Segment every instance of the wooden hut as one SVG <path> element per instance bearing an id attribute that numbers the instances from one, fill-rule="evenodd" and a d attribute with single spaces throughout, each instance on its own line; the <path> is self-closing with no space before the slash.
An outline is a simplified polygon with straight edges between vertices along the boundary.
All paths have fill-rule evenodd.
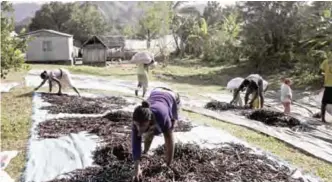
<path id="1" fill-rule="evenodd" d="M 104 65 L 106 65 L 106 61 L 111 60 L 113 56 L 121 57 L 121 54 L 114 54 L 114 52 L 122 52 L 124 48 L 125 44 L 125 38 L 122 36 L 93 36 L 82 45 L 82 50 L 83 58 L 82 60 L 83 64 Z"/>

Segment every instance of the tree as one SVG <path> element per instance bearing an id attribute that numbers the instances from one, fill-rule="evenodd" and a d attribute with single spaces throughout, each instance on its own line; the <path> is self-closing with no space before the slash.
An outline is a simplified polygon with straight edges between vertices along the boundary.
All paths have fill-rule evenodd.
<path id="1" fill-rule="evenodd" d="M 37 11 L 29 26 L 29 30 L 32 31 L 44 28 L 45 29 L 50 29 L 62 32 L 64 32 L 68 31 L 68 29 L 71 23 L 70 24 L 72 14 L 74 9 L 74 3 L 68 3 L 56 2 L 57 1 L 42 5 L 41 9 Z"/>
<path id="2" fill-rule="evenodd" d="M 204 37 L 207 33 L 208 29 L 206 21 L 201 15 L 199 11 L 195 7 L 191 6 L 187 6 L 181 7 L 185 2 L 181 1 L 180 3 L 179 1 L 171 4 L 172 14 L 172 21 L 171 28 L 173 36 L 175 40 L 176 46 L 177 46 L 176 55 L 181 54 L 179 55 L 183 56 L 185 52 L 189 54 L 195 53 L 197 56 L 201 54 L 202 50 L 203 41 Z M 178 43 L 178 39 L 180 39 L 180 44 Z"/>
<path id="3" fill-rule="evenodd" d="M 263 69 L 267 71 L 269 67 L 272 69 L 283 67 L 290 67 L 293 59 L 292 56 L 292 47 L 297 43 L 295 36 L 299 31 L 298 21 L 300 17 L 299 14 L 299 9 L 305 2 L 285 1 L 280 2 L 272 1 L 256 2 L 252 1 L 248 1 L 239 5 L 244 23 L 243 30 L 241 34 L 243 37 L 243 47 L 245 48 L 244 52 L 258 72 L 262 71 Z M 267 59 L 270 64 L 266 64 Z"/>
<path id="4" fill-rule="evenodd" d="M 299 40 L 298 46 L 295 50 L 295 54 L 298 60 L 301 60 L 297 66 L 299 70 L 306 70 L 306 75 L 311 75 L 311 77 L 319 79 L 318 72 L 319 74 L 319 69 L 318 65 L 327 57 L 332 60 L 331 49 L 332 51 L 332 42 L 331 38 L 332 34 L 332 18 L 331 14 L 332 10 L 332 2 L 313 2 L 311 6 L 306 6 L 305 12 L 304 12 L 300 23 L 302 24 L 303 30 L 303 36 Z"/>
<path id="5" fill-rule="evenodd" d="M 143 3 L 139 3 L 138 7 L 144 8 L 145 12 L 143 16 L 139 21 L 139 28 L 141 33 L 147 41 L 147 48 L 150 48 L 150 43 L 153 38 L 157 38 L 168 34 L 170 30 L 170 24 L 172 13 L 171 15 L 170 4 L 172 2 L 163 1 L 159 1 L 161 2 L 153 2 L 150 6 L 150 4 Z"/>
<path id="6" fill-rule="evenodd" d="M 134 34 L 135 34 L 133 29 L 134 29 L 132 25 L 125 25 L 122 29 L 122 34 L 123 34 L 128 37 L 130 37 L 130 38 L 134 36 Z"/>
<path id="7" fill-rule="evenodd" d="M 214 25 L 217 23 L 221 23 L 220 22 L 222 19 L 223 14 L 222 9 L 219 2 L 215 1 L 208 1 L 207 6 L 204 8 L 203 17 L 206 19 L 207 23 L 209 26 Z"/>
<path id="8" fill-rule="evenodd" d="M 69 33 L 73 34 L 75 39 L 83 41 L 88 39 L 90 36 L 95 35 L 102 35 L 106 33 L 109 27 L 106 21 L 102 15 L 100 13 L 97 6 L 89 3 L 90 2 L 86 2 L 76 8 L 77 4 L 75 6 L 74 10 L 73 10 L 71 19 L 69 29 L 68 28 Z"/>
<path id="9" fill-rule="evenodd" d="M 221 62 L 226 61 L 232 63 L 238 63 L 241 54 L 240 39 L 240 34 L 242 30 L 241 22 L 239 18 L 239 14 L 238 10 L 234 8 L 230 9 L 227 7 L 228 13 L 225 13 L 219 21 L 220 23 L 213 25 L 209 29 L 209 35 L 206 39 L 204 43 L 204 58 L 206 61 Z"/>
<path id="10" fill-rule="evenodd" d="M 109 27 L 104 18 L 99 11 L 97 6 L 88 2 L 65 3 L 59 2 L 52 2 L 47 4 L 44 4 L 40 10 L 36 12 L 35 16 L 32 20 L 29 26 L 30 31 L 41 29 L 50 29 L 71 34 L 73 34 L 75 39 L 84 42 L 89 36 L 94 35 L 101 35 L 105 33 Z"/>
<path id="11" fill-rule="evenodd" d="M 306 30 L 304 38 L 299 42 L 302 44 L 301 49 L 306 48 L 310 50 L 319 50 L 330 51 L 332 48 L 332 42 L 331 38 L 332 32 L 332 14 L 331 16 L 332 8 L 332 2 L 320 2 L 316 1 L 318 2 L 313 2 L 312 6 L 308 7 L 308 11 L 309 17 L 308 15 L 304 17 L 303 22 L 305 25 L 305 30 Z"/>
<path id="12" fill-rule="evenodd" d="M 26 49 L 27 44 L 26 40 L 11 36 L 10 34 L 14 31 L 14 21 L 12 17 L 9 17 L 5 15 L 10 13 L 14 11 L 11 3 L 10 3 L 6 1 L 2 1 L 1 4 L 1 78 L 5 78 L 11 69 L 17 69 L 22 68 L 22 66 L 24 62 L 24 58 L 22 54 Z M 23 30 L 21 33 L 25 32 Z"/>

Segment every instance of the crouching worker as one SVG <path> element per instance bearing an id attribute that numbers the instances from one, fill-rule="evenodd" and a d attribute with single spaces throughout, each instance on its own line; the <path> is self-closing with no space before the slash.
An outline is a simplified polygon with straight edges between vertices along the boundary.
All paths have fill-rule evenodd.
<path id="1" fill-rule="evenodd" d="M 262 108 L 264 105 L 264 98 L 263 94 L 264 90 L 263 85 L 263 79 L 260 75 L 256 74 L 252 74 L 245 78 L 244 80 L 236 91 L 233 96 L 233 101 L 232 99 L 231 104 L 233 104 L 238 96 L 240 91 L 244 90 L 246 87 L 245 101 L 245 105 L 248 105 L 249 95 L 252 94 L 252 98 L 249 104 L 251 108 Z"/>
<path id="2" fill-rule="evenodd" d="M 141 105 L 135 108 L 133 115 L 132 134 L 132 151 L 134 163 L 134 180 L 139 181 L 142 176 L 140 167 L 141 147 L 141 143 L 143 133 L 144 135 L 144 149 L 143 154 L 147 153 L 150 147 L 152 142 L 155 135 L 163 134 L 165 140 L 166 158 L 166 164 L 170 165 L 173 159 L 174 153 L 174 144 L 173 131 L 175 124 L 178 119 L 178 107 L 180 103 L 179 95 L 172 91 L 167 89 L 161 88 L 155 88 L 151 93 L 147 101 L 143 101 Z"/>
<path id="3" fill-rule="evenodd" d="M 57 70 L 43 71 L 40 75 L 40 76 L 42 79 L 43 80 L 39 86 L 34 89 L 36 91 L 46 83 L 46 81 L 48 81 L 49 87 L 49 92 L 52 92 L 52 88 L 55 83 L 58 85 L 59 89 L 58 94 L 61 95 L 62 93 L 61 91 L 63 87 L 69 87 L 73 88 L 76 93 L 80 96 L 80 94 L 77 89 L 73 86 L 69 71 L 65 69 L 55 69 Z"/>

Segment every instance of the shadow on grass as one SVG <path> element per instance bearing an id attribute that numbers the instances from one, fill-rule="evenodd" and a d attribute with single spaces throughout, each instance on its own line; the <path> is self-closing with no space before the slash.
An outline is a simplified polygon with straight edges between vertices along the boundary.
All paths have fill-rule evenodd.
<path id="1" fill-rule="evenodd" d="M 187 84 L 203 86 L 226 86 L 228 81 L 235 77 L 245 77 L 251 74 L 248 68 L 245 64 L 240 64 L 236 66 L 230 66 L 219 69 L 220 70 L 211 71 L 207 73 L 202 73 L 191 75 L 182 75 L 170 73 L 162 73 L 154 74 L 154 76 L 163 81 L 167 81 L 176 83 Z"/>
<path id="2" fill-rule="evenodd" d="M 265 80 L 269 82 L 269 90 L 280 90 L 280 79 L 284 77 L 290 78 L 293 82 L 292 89 L 295 90 L 300 90 L 301 92 L 308 91 L 314 91 L 320 88 L 322 80 L 305 74 L 297 75 L 294 74 L 292 69 L 284 70 L 283 71 L 278 69 L 270 70 L 265 70 L 261 73 L 257 72 L 255 68 L 247 62 L 241 62 L 237 65 L 225 65 L 220 69 L 207 72 L 200 73 L 187 75 L 183 75 L 180 73 L 163 73 L 155 74 L 154 76 L 163 81 L 168 81 L 178 83 L 195 85 L 204 86 L 221 86 L 225 87 L 230 79 L 237 77 L 246 77 L 251 74 L 260 74 Z M 218 67 L 222 66 L 222 63 L 216 64 L 195 60 L 187 59 L 189 60 L 182 60 L 177 62 L 174 60 L 171 64 L 183 67 L 192 68 L 214 67 Z"/>
<path id="3" fill-rule="evenodd" d="M 21 94 L 14 96 L 17 98 L 30 97 L 32 97 L 34 92 L 32 91 L 29 92 Z"/>
<path id="4" fill-rule="evenodd" d="M 202 60 L 197 58 L 191 57 L 186 57 L 184 58 L 171 58 L 171 59 L 168 64 L 175 66 L 192 67 L 215 67 L 220 66 L 226 63 L 220 62 L 211 62 Z"/>
<path id="5" fill-rule="evenodd" d="M 121 70 L 118 69 L 120 68 L 112 68 L 108 69 L 104 68 L 105 69 L 86 68 L 85 69 L 79 68 L 69 68 L 69 69 L 72 73 L 81 74 L 87 74 L 99 76 L 118 76 L 122 77 L 129 76 L 133 76 L 137 74 L 133 73 L 130 73 L 129 70 L 120 67 Z"/>

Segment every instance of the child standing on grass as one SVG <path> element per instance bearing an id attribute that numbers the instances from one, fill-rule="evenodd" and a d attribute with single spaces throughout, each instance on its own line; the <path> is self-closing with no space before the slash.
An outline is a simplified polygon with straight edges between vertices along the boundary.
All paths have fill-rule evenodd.
<path id="1" fill-rule="evenodd" d="M 282 78 L 284 79 L 281 79 L 282 84 L 281 85 L 281 101 L 284 107 L 284 113 L 286 114 L 290 114 L 292 98 L 292 91 L 291 86 L 290 88 L 291 83 L 290 79 L 286 78 Z"/>

